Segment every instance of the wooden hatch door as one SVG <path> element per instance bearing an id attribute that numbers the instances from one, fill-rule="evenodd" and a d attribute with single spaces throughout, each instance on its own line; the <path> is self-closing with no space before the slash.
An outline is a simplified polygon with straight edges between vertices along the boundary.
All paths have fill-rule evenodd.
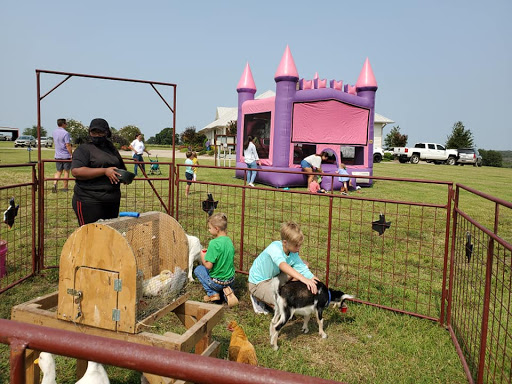
<path id="1" fill-rule="evenodd" d="M 104 270 L 82 266 L 77 269 L 75 274 L 73 314 L 73 318 L 79 323 L 105 329 L 116 331 L 120 315 L 118 308 L 118 294 L 120 282 L 119 277 L 119 272 Z"/>

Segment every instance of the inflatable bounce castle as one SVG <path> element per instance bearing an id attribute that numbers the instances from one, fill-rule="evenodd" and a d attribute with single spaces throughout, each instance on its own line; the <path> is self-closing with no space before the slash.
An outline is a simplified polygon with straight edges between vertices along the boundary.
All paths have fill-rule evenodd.
<path id="1" fill-rule="evenodd" d="M 287 46 L 274 77 L 276 84 L 275 96 L 255 100 L 256 87 L 248 62 L 237 87 L 238 99 L 237 143 L 237 167 L 246 167 L 243 158 L 243 142 L 248 135 L 253 136 L 260 160 L 262 169 L 268 169 L 278 171 L 301 171 L 300 163 L 302 159 L 314 153 L 329 152 L 329 159 L 321 165 L 324 173 L 336 173 L 341 163 L 345 164 L 350 175 L 371 176 L 373 167 L 373 132 L 375 97 L 377 85 L 370 63 L 366 60 L 355 86 L 347 84 L 343 85 L 343 81 L 320 79 L 317 74 L 312 80 L 300 79 L 290 50 Z M 258 172 L 256 182 L 278 187 L 302 186 L 307 184 L 307 176 L 299 174 L 275 172 Z M 332 177 L 323 177 L 322 187 L 329 191 L 332 187 Z M 357 178 L 358 185 L 371 184 L 371 179 Z M 342 183 L 335 176 L 334 189 L 340 189 Z M 235 176 L 243 178 L 245 173 L 239 169 Z M 352 185 L 355 186 L 356 179 L 352 178 Z"/>

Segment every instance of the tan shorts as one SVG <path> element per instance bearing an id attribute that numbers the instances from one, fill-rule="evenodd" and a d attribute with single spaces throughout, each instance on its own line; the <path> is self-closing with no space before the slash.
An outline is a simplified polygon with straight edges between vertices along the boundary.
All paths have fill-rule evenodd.
<path id="1" fill-rule="evenodd" d="M 278 288 L 283 285 L 289 280 L 289 276 L 282 272 L 279 275 L 268 280 L 263 281 L 257 284 L 248 283 L 249 292 L 257 299 L 264 302 L 274 307 L 275 303 L 275 297 L 278 291 Z"/>

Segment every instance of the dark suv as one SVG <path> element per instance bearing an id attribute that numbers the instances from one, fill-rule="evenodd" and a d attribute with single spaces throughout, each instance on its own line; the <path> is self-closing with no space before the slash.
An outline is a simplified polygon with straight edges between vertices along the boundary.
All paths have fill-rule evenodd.
<path id="1" fill-rule="evenodd" d="M 471 164 L 476 167 L 476 166 L 481 167 L 482 165 L 482 158 L 477 149 L 475 148 L 462 148 L 458 149 L 458 157 L 457 164 L 461 165 L 470 164 Z"/>

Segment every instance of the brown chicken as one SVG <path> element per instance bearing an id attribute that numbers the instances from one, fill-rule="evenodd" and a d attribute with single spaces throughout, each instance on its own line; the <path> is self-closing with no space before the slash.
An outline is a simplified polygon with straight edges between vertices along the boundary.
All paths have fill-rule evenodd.
<path id="1" fill-rule="evenodd" d="M 227 329 L 232 332 L 232 334 L 228 351 L 229 360 L 252 365 L 257 365 L 257 359 L 255 349 L 253 345 L 249 341 L 242 328 L 233 319 L 228 325 Z"/>

